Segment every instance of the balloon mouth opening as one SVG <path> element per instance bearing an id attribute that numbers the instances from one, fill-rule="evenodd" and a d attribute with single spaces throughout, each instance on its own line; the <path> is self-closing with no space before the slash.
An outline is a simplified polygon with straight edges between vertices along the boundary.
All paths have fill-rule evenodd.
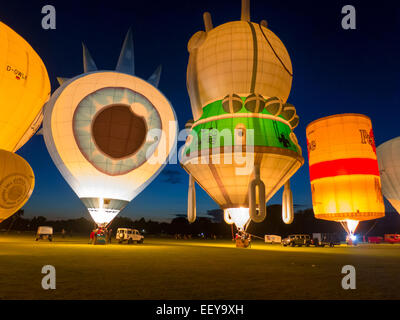
<path id="1" fill-rule="evenodd" d="M 105 228 L 115 217 L 120 211 L 120 210 L 113 209 L 99 208 L 88 208 L 88 210 L 92 218 L 97 225 L 99 227 Z"/>
<path id="2" fill-rule="evenodd" d="M 99 197 L 82 197 L 80 198 L 88 210 L 91 216 L 94 221 L 99 227 L 103 227 L 108 225 L 129 202 L 129 201 L 125 200 L 109 198 Z"/>
<path id="3" fill-rule="evenodd" d="M 341 224 L 347 233 L 348 237 L 352 240 L 356 240 L 356 238 L 354 234 L 359 224 L 359 222 L 360 221 L 347 219 L 347 220 L 340 221 Z"/>
<path id="4" fill-rule="evenodd" d="M 241 207 L 239 208 L 228 208 L 224 210 L 224 219 L 227 224 L 235 224 L 235 225 L 239 231 L 245 231 L 250 221 L 250 219 L 249 208 L 245 208 Z"/>

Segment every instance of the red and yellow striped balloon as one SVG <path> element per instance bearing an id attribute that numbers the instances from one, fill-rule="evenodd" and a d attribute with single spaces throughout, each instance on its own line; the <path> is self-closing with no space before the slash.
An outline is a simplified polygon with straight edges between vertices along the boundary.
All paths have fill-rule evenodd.
<path id="1" fill-rule="evenodd" d="M 368 220 L 383 217 L 385 212 L 381 190 L 381 184 L 376 154 L 376 150 L 371 121 L 367 116 L 359 114 L 340 114 L 319 119 L 309 124 L 306 129 L 312 197 L 314 212 L 316 218 L 341 222 L 357 226 L 358 221 Z"/>

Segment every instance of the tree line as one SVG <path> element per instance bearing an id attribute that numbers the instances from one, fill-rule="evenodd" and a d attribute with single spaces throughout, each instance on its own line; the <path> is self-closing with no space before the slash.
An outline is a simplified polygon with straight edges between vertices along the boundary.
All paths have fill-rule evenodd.
<path id="1" fill-rule="evenodd" d="M 161 222 L 143 218 L 137 219 L 122 216 L 118 216 L 114 219 L 109 227 L 115 233 L 118 228 L 133 228 L 150 235 L 176 235 L 198 237 L 215 237 L 229 238 L 237 232 L 232 225 L 226 224 L 223 219 L 223 210 L 217 209 L 207 211 L 207 216 L 198 217 L 194 223 L 190 224 L 184 215 L 178 215 L 169 222 Z M 273 234 L 283 236 L 291 234 L 335 233 L 345 238 L 345 232 L 341 225 L 336 222 L 315 219 L 312 209 L 298 210 L 295 214 L 295 218 L 292 224 L 287 225 L 282 222 L 280 205 L 269 205 L 267 209 L 267 217 L 262 223 L 250 223 L 247 232 L 262 237 L 266 234 Z M 96 227 L 93 221 L 83 218 L 60 220 L 49 220 L 41 215 L 30 218 L 24 217 L 24 211 L 20 210 L 14 215 L 0 223 L 0 231 L 36 231 L 39 226 L 52 226 L 55 232 L 60 232 L 64 229 L 69 234 L 88 234 Z M 380 219 L 361 222 L 356 233 L 362 236 L 382 236 L 388 233 L 400 233 L 400 215 L 393 212 L 387 212 L 385 217 Z"/>

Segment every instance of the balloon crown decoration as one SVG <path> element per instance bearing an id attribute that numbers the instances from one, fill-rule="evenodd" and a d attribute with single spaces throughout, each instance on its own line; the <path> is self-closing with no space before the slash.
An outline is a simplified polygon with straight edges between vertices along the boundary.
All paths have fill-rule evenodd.
<path id="1" fill-rule="evenodd" d="M 117 64 L 115 70 L 115 71 L 136 76 L 135 71 L 134 51 L 133 38 L 132 28 L 129 28 L 124 41 Z M 83 55 L 83 64 L 84 74 L 98 71 L 97 66 L 88 49 L 82 41 Z M 161 64 L 146 81 L 156 87 L 158 87 L 161 75 L 162 68 Z M 56 77 L 60 85 L 69 80 L 69 78 L 61 77 Z"/>

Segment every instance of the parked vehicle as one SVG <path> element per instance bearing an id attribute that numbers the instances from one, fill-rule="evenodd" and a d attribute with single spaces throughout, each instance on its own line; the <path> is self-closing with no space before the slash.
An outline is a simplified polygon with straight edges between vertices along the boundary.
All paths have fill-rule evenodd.
<path id="1" fill-rule="evenodd" d="M 282 241 L 281 236 L 275 235 L 265 235 L 265 243 L 274 244 L 281 244 Z"/>
<path id="2" fill-rule="evenodd" d="M 317 247 L 324 247 L 326 246 L 333 247 L 336 245 L 340 245 L 340 241 L 336 235 L 331 233 L 313 233 L 312 238 L 312 244 Z"/>
<path id="3" fill-rule="evenodd" d="M 385 234 L 384 237 L 384 241 L 388 243 L 394 244 L 395 243 L 400 243 L 400 234 Z"/>
<path id="4" fill-rule="evenodd" d="M 36 235 L 36 241 L 46 239 L 50 241 L 52 241 L 53 237 L 53 227 L 45 226 L 39 226 Z"/>
<path id="5" fill-rule="evenodd" d="M 368 237 L 368 243 L 373 243 L 378 244 L 382 242 L 383 240 L 383 238 L 381 237 L 375 236 L 371 236 L 373 237 Z"/>
<path id="6" fill-rule="evenodd" d="M 116 239 L 118 243 L 122 243 L 123 241 L 127 241 L 129 245 L 130 244 L 134 242 L 137 243 L 143 243 L 144 239 L 144 236 L 140 234 L 138 230 L 134 229 L 126 228 L 118 228 L 116 235 Z"/>
<path id="7" fill-rule="evenodd" d="M 282 240 L 283 247 L 284 246 L 291 246 L 293 247 L 298 246 L 300 247 L 304 245 L 308 247 L 311 243 L 311 239 L 309 235 L 303 234 L 299 234 L 295 235 L 290 235 L 286 238 Z"/>

